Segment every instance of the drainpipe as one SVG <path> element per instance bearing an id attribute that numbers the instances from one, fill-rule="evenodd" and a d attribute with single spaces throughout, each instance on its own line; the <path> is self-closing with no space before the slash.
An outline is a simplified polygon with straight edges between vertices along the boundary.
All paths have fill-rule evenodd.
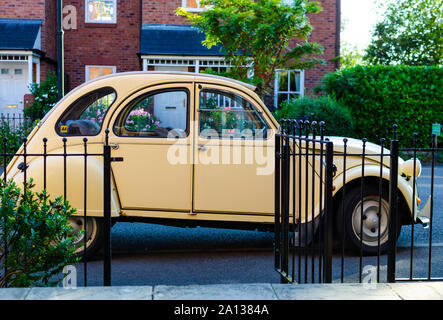
<path id="1" fill-rule="evenodd" d="M 336 0 L 336 40 L 335 47 L 336 55 L 335 64 L 335 68 L 337 71 L 340 67 L 340 45 L 341 25 L 341 0 Z"/>
<path id="2" fill-rule="evenodd" d="M 57 15 L 57 64 L 58 86 L 58 99 L 60 100 L 64 95 L 64 56 L 63 33 L 62 23 L 63 15 L 62 11 L 63 7 L 63 0 L 58 0 Z"/>

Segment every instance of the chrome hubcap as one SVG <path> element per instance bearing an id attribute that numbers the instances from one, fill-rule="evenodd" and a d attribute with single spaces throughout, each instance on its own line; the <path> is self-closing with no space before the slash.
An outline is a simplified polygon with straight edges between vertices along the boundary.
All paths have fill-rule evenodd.
<path id="1" fill-rule="evenodd" d="M 378 246 L 378 238 L 380 234 L 380 245 L 384 244 L 388 239 L 389 206 L 387 202 L 383 199 L 381 199 L 381 210 L 379 210 L 379 196 L 368 196 L 363 198 L 363 206 L 361 200 L 354 209 L 352 216 L 352 224 L 353 232 L 360 241 L 361 233 L 363 236 L 363 243 L 368 246 Z M 363 232 L 361 232 L 361 225 L 363 228 Z M 363 221 L 360 219 L 363 218 Z"/>
<path id="2" fill-rule="evenodd" d="M 86 225 L 83 217 L 73 217 L 69 219 L 69 223 L 73 229 L 74 239 L 74 245 L 77 247 L 74 254 L 80 254 L 84 251 L 85 247 L 85 224 L 86 226 L 86 248 L 88 248 L 92 242 L 96 235 L 97 231 L 97 226 L 96 222 L 94 218 L 86 218 Z"/>

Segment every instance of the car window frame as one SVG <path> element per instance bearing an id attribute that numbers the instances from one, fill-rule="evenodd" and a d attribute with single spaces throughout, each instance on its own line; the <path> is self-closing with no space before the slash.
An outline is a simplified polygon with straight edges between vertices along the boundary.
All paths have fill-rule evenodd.
<path id="1" fill-rule="evenodd" d="M 263 122 L 266 126 L 266 135 L 258 140 L 262 141 L 266 141 L 270 139 L 269 129 L 270 131 L 274 127 L 272 127 L 263 115 L 265 112 L 257 107 L 253 102 L 256 99 L 251 99 L 251 97 L 242 91 L 237 88 L 233 88 L 220 84 L 206 83 L 198 90 L 198 97 L 196 94 L 196 103 L 199 105 L 196 111 L 198 115 L 198 123 L 197 130 L 199 139 L 208 139 L 200 135 L 201 131 L 201 117 L 202 110 L 207 111 L 211 109 L 202 109 L 200 103 L 200 94 L 206 90 L 212 90 L 216 91 L 225 92 L 229 94 L 234 94 L 239 96 L 250 104 L 252 108 L 257 115 Z M 252 138 L 236 137 L 225 138 L 218 136 L 220 137 L 210 139 L 222 141 L 227 140 L 257 140 L 256 137 Z"/>
<path id="2" fill-rule="evenodd" d="M 143 96 L 148 97 L 160 93 L 175 91 L 181 91 L 186 93 L 187 112 L 186 113 L 186 130 L 184 130 L 187 136 L 181 137 L 174 137 L 177 139 L 189 139 L 191 131 L 190 130 L 191 125 L 190 124 L 190 114 L 192 106 L 191 105 L 191 91 L 186 87 L 182 87 L 178 86 L 180 87 L 162 88 L 156 89 L 142 93 L 134 97 L 122 107 L 115 118 L 114 122 L 112 124 L 112 131 L 115 137 L 122 138 L 131 138 L 154 139 L 167 139 L 170 137 L 142 136 L 127 136 L 119 135 L 116 131 L 116 124 L 120 120 L 120 116 L 127 110 L 128 106 L 138 99 Z"/>
<path id="3" fill-rule="evenodd" d="M 108 85 L 88 92 L 82 95 L 73 102 L 69 104 L 69 105 L 59 117 L 55 123 L 54 128 L 55 131 L 58 136 L 63 137 L 69 138 L 70 137 L 92 137 L 100 135 L 103 129 L 105 121 L 107 121 L 104 119 L 108 116 L 108 112 L 114 104 L 118 99 L 118 95 L 117 90 L 113 87 Z M 115 94 L 115 98 L 114 99 L 107 109 L 105 115 L 101 124 L 100 123 L 100 128 L 96 134 L 88 135 L 81 134 L 61 135 L 58 128 L 58 125 L 62 118 L 68 113 L 72 106 L 85 96 L 94 92 L 106 88 L 108 88 L 112 89 L 113 93 Z"/>

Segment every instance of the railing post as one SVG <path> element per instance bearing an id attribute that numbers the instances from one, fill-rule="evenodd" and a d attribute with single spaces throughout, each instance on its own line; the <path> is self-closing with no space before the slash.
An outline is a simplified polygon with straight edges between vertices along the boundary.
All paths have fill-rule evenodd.
<path id="1" fill-rule="evenodd" d="M 332 283 L 332 264 L 333 242 L 333 204 L 332 200 L 333 178 L 333 173 L 334 169 L 333 164 L 333 144 L 330 140 L 326 144 L 326 151 L 325 160 L 326 164 L 325 175 L 325 212 L 324 217 L 325 221 L 324 236 L 323 238 L 325 242 L 324 249 L 324 274 L 323 281 L 326 283 Z"/>
<path id="2" fill-rule="evenodd" d="M 104 202 L 103 204 L 104 224 L 104 286 L 111 286 L 111 256 L 112 252 L 111 247 L 111 147 L 109 144 L 108 135 L 109 131 L 107 128 L 105 142 L 103 150 L 104 160 L 103 182 L 104 190 L 103 198 Z"/>
<path id="3" fill-rule="evenodd" d="M 399 147 L 399 141 L 395 138 L 391 141 L 390 150 L 390 171 L 389 194 L 389 214 L 388 247 L 387 279 L 388 282 L 391 283 L 395 282 L 396 274 L 396 255 L 398 220 L 398 169 Z"/>
<path id="4" fill-rule="evenodd" d="M 281 271 L 286 276 L 281 278 L 281 283 L 287 283 L 289 276 L 289 205 L 290 183 L 290 154 L 289 137 L 283 138 L 282 157 L 283 161 L 282 162 L 281 192 L 282 192 L 281 214 L 282 244 L 281 256 L 282 260 L 281 267 Z"/>
<path id="5" fill-rule="evenodd" d="M 279 270 L 280 266 L 280 199 L 280 170 L 281 156 L 280 139 L 281 141 L 280 135 L 276 132 L 275 139 L 275 176 L 274 211 L 275 216 L 274 223 L 274 254 L 275 258 L 274 267 Z"/>

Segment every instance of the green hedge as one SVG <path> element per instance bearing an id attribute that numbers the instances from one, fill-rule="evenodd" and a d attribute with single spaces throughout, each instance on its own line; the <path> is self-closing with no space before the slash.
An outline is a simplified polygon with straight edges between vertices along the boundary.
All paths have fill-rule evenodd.
<path id="1" fill-rule="evenodd" d="M 331 98 L 325 97 L 302 97 L 283 102 L 278 109 L 274 112 L 274 116 L 277 120 L 284 119 L 292 119 L 314 121 L 325 121 L 325 135 L 349 137 L 355 137 L 355 128 L 354 121 L 350 112 L 344 107 Z"/>
<path id="2" fill-rule="evenodd" d="M 402 146 L 411 146 L 413 134 L 418 133 L 418 146 L 429 146 L 431 142 L 431 129 L 432 123 L 443 123 L 443 86 L 442 67 L 376 66 L 358 66 L 351 68 L 327 74 L 324 78 L 320 89 L 336 100 L 344 104 L 351 112 L 355 121 L 357 137 L 361 138 L 365 137 L 374 142 L 379 142 L 380 137 L 392 138 L 392 126 L 398 123 L 398 136 Z"/>

